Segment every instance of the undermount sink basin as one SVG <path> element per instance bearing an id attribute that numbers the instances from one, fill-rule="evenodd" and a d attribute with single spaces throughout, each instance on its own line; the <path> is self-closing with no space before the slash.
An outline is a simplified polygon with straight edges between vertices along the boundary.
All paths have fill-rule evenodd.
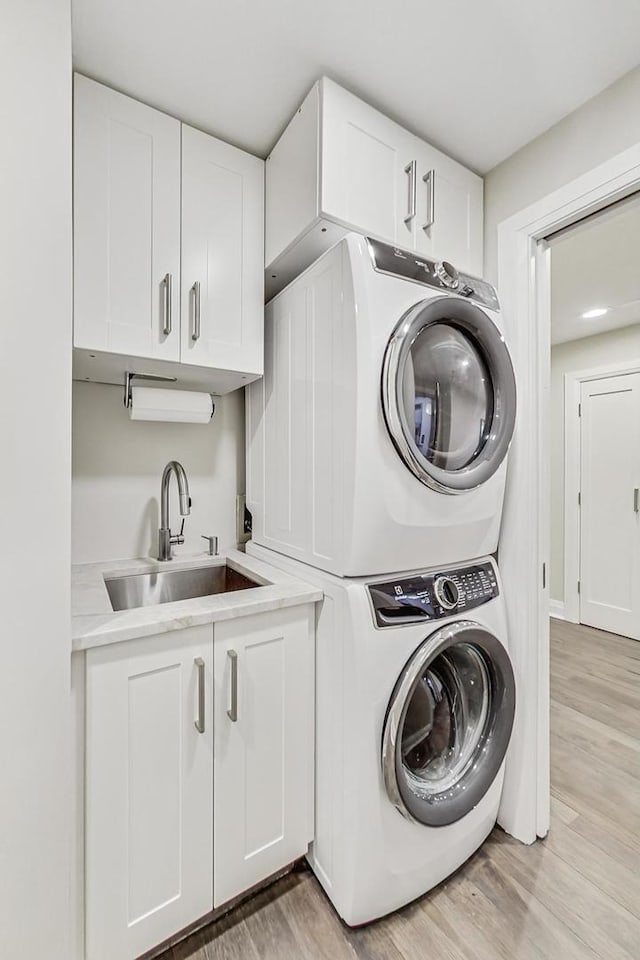
<path id="1" fill-rule="evenodd" d="M 226 564 L 212 566 L 192 569 L 156 572 L 144 574 L 109 578 L 105 578 L 105 584 L 114 612 L 134 608 L 237 591 L 262 586 Z"/>

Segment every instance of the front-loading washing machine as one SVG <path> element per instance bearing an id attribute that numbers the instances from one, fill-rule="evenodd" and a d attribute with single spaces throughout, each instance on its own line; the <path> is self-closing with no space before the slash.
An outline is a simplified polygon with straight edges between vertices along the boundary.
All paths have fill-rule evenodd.
<path id="1" fill-rule="evenodd" d="M 514 719 L 516 690 L 508 649 L 505 612 L 497 566 L 491 557 L 473 562 L 377 579 L 341 579 L 250 543 L 249 552 L 320 587 L 325 594 L 317 616 L 316 679 L 316 817 L 314 839 L 307 859 L 340 915 L 349 925 L 358 925 L 387 914 L 427 892 L 463 864 L 478 849 L 495 824 L 500 801 L 505 757 Z"/>
<path id="2" fill-rule="evenodd" d="M 247 505 L 252 514 L 254 542 L 341 576 L 363 576 L 458 561 L 494 552 L 497 546 L 504 491 L 507 453 L 515 423 L 516 399 L 514 372 L 504 337 L 497 294 L 488 282 L 458 273 L 454 267 L 351 233 L 325 254 L 267 305 L 265 323 L 265 376 L 247 389 Z"/>

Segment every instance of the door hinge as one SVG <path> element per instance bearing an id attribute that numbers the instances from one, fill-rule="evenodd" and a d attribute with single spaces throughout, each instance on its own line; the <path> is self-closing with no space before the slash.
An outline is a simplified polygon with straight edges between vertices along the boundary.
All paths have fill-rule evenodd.
<path id="1" fill-rule="evenodd" d="M 580 508 L 581 504 L 581 493 L 579 490 L 578 495 L 578 505 Z"/>
<path id="2" fill-rule="evenodd" d="M 581 583 L 579 579 L 577 582 L 577 592 L 579 596 L 581 592 Z"/>
<path id="3" fill-rule="evenodd" d="M 546 587 L 546 563 L 543 562 L 542 567 L 542 589 L 544 590 Z"/>
<path id="4" fill-rule="evenodd" d="M 581 417 L 581 403 L 579 403 L 578 406 L 578 417 Z"/>

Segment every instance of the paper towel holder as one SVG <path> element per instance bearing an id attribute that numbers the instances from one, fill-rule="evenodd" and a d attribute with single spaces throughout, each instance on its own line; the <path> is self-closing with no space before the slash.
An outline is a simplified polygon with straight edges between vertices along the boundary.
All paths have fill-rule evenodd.
<path id="1" fill-rule="evenodd" d="M 131 381 L 135 378 L 141 380 L 160 382 L 177 382 L 177 377 L 172 377 L 141 374 L 133 372 L 126 372 L 124 382 L 124 405 L 127 409 L 132 405 Z"/>

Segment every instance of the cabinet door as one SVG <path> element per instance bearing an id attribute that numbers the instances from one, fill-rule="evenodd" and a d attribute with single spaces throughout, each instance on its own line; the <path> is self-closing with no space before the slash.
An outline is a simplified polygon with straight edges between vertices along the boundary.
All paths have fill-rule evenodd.
<path id="1" fill-rule="evenodd" d="M 411 150 L 413 137 L 391 120 L 331 81 L 323 78 L 321 88 L 322 104 L 321 213 L 363 233 L 406 247 L 413 247 L 416 218 L 414 201 L 417 188 L 417 158 Z"/>
<path id="2" fill-rule="evenodd" d="M 264 294 L 263 258 L 264 240 L 264 161 L 183 124 L 182 134 L 182 313 L 181 362 L 203 366 L 261 374 L 263 369 L 263 316 Z"/>
<path id="3" fill-rule="evenodd" d="M 86 78 L 76 75 L 74 91 L 74 346 L 135 356 L 179 360 L 180 182 L 180 122 Z"/>
<path id="4" fill-rule="evenodd" d="M 420 253 L 449 261 L 458 269 L 482 277 L 483 259 L 483 183 L 482 179 L 453 160 L 421 141 L 417 141 L 418 171 L 418 191 L 416 233 L 416 248 Z"/>
<path id="5" fill-rule="evenodd" d="M 212 765 L 212 678 L 213 630 L 208 625 L 94 649 L 87 651 L 86 754 L 86 960 L 129 960 L 159 943 L 212 910 Z M 202 732 L 195 726 L 204 718 Z"/>
<path id="6" fill-rule="evenodd" d="M 214 900 L 217 907 L 305 854 L 313 835 L 314 698 L 314 640 L 313 607 L 309 605 L 215 624 L 214 642 L 215 655 Z"/>

